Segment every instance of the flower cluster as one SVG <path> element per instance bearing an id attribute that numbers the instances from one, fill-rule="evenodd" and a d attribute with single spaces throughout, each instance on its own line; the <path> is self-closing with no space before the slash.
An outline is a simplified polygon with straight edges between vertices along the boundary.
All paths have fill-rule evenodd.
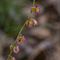
<path id="1" fill-rule="evenodd" d="M 38 23 L 37 20 L 31 17 L 27 19 L 27 20 L 21 29 L 17 37 L 16 41 L 12 44 L 10 46 L 10 53 L 7 60 L 16 60 L 16 59 L 13 55 L 12 57 L 12 53 L 18 54 L 20 51 L 20 46 L 22 43 L 23 45 L 26 39 L 25 36 L 21 34 L 22 31 L 24 27 L 30 28 L 35 26 L 39 24 Z M 39 6 L 38 6 L 34 4 L 35 5 L 31 8 L 31 12 L 34 13 L 39 13 L 40 9 Z"/>

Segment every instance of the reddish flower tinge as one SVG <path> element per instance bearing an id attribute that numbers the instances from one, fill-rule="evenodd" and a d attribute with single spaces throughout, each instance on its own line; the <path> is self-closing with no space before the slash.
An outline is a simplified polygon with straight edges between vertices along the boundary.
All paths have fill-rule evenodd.
<path id="1" fill-rule="evenodd" d="M 20 51 L 19 46 L 16 46 L 13 48 L 13 52 L 16 53 L 16 54 Z"/>

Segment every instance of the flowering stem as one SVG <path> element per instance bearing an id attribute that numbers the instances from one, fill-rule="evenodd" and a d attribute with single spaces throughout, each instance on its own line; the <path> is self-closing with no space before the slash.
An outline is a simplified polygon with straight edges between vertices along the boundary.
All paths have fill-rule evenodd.
<path id="1" fill-rule="evenodd" d="M 17 38 L 18 38 L 18 37 L 21 34 L 22 30 L 23 30 L 27 21 L 26 21 L 22 27 L 19 33 L 18 34 Z M 13 51 L 12 51 L 14 49 L 10 50 L 10 52 L 8 56 L 7 60 L 10 60 L 10 57 L 11 57 Z M 15 45 L 15 42 L 17 42 L 15 41 L 13 44 L 11 44 L 13 49 Z M 16 40 L 17 40 L 17 39 Z"/>
<path id="2" fill-rule="evenodd" d="M 8 59 L 6 60 L 10 60 L 11 58 L 12 51 L 11 49 L 9 56 L 8 54 Z"/>
<path id="3" fill-rule="evenodd" d="M 10 45 L 12 45 L 12 49 L 11 49 L 9 54 L 7 60 L 11 60 L 13 51 L 14 46 L 15 48 L 16 42 L 16 41 L 12 44 Z M 20 36 L 22 31 L 23 31 L 24 28 L 27 21 L 26 21 L 19 32 L 17 38 L 16 39 L 17 41 L 18 36 Z M 35 4 L 35 0 L 33 0 L 33 7 Z"/>
<path id="4" fill-rule="evenodd" d="M 13 49 L 15 45 L 15 41 L 12 45 L 11 43 L 12 47 L 12 49 L 11 49 L 7 59 L 8 60 L 12 59 L 11 58 L 11 54 L 12 56 Z M 11 48 L 11 47 L 10 46 L 10 48 Z"/>

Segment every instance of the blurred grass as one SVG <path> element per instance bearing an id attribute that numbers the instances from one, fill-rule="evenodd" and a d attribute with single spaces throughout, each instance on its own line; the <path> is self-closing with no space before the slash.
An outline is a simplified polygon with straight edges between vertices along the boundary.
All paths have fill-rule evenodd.
<path id="1" fill-rule="evenodd" d="M 18 33 L 24 22 L 26 17 L 22 12 L 22 10 L 28 2 L 31 2 L 27 0 L 0 0 L 0 29 L 2 29 L 6 34 L 7 32 L 8 36 L 16 37 Z"/>

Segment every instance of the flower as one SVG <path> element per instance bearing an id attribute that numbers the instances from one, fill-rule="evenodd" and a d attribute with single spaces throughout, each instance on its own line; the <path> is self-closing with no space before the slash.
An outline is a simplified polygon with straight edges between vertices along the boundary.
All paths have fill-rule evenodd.
<path id="1" fill-rule="evenodd" d="M 18 36 L 16 42 L 17 40 L 17 44 L 22 44 L 24 42 L 25 38 L 23 35 L 19 35 L 21 36 Z"/>
<path id="2" fill-rule="evenodd" d="M 31 8 L 31 12 L 36 12 L 36 7 L 35 6 Z"/>
<path id="3" fill-rule="evenodd" d="M 13 48 L 13 52 L 16 53 L 16 54 L 20 51 L 19 46 L 16 46 Z"/>
<path id="4" fill-rule="evenodd" d="M 34 13 L 39 13 L 40 11 L 40 7 L 39 6 L 35 6 L 31 8 L 31 12 Z"/>
<path id="5" fill-rule="evenodd" d="M 33 18 L 28 18 L 30 19 L 26 22 L 26 26 L 29 28 L 30 28 L 37 25 L 39 23 Z"/>

